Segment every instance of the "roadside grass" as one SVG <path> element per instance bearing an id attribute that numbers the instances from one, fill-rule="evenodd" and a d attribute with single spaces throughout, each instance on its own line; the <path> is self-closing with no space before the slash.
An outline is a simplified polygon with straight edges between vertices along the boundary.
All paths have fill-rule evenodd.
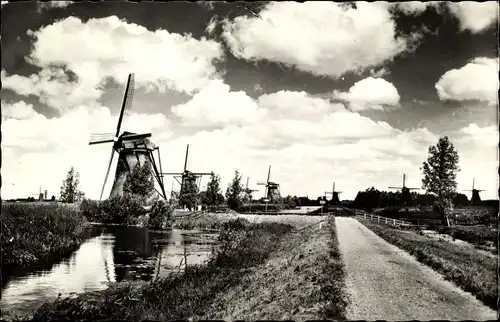
<path id="1" fill-rule="evenodd" d="M 330 237 L 328 247 L 329 260 L 325 261 L 323 279 L 321 282 L 325 299 L 328 304 L 323 307 L 322 314 L 326 319 L 346 319 L 346 310 L 348 303 L 348 296 L 346 292 L 346 285 L 345 283 L 347 275 L 345 266 L 342 259 L 337 234 L 334 215 L 328 218 L 328 226 Z"/>
<path id="2" fill-rule="evenodd" d="M 30 265 L 48 256 L 69 251 L 80 245 L 83 240 L 85 228 L 87 221 L 75 207 L 63 204 L 49 203 L 1 203 L 1 242 L 2 270 L 13 267 Z"/>
<path id="3" fill-rule="evenodd" d="M 148 283 L 134 282 L 119 283 L 103 291 L 84 294 L 76 298 L 57 300 L 52 303 L 47 303 L 34 312 L 33 320 L 37 321 L 54 320 L 92 320 L 123 319 L 136 321 L 143 320 L 184 320 L 194 316 L 203 316 L 206 311 L 212 304 L 216 295 L 241 282 L 247 270 L 264 262 L 275 248 L 280 239 L 292 230 L 292 226 L 276 223 L 270 223 L 252 224 L 243 219 L 229 220 L 222 225 L 223 229 L 219 237 L 221 245 L 206 265 L 198 265 L 188 266 L 184 273 L 174 273 L 165 278 L 158 279 Z"/>
<path id="4" fill-rule="evenodd" d="M 489 256 L 473 248 L 454 244 L 447 241 L 433 240 L 425 236 L 418 235 L 415 231 L 401 230 L 366 220 L 358 219 L 363 224 L 379 236 L 388 242 L 406 251 L 417 258 L 417 260 L 429 266 L 443 275 L 445 279 L 453 282 L 462 289 L 473 294 L 486 305 L 493 309 L 497 309 L 498 288 L 497 279 L 497 261 L 491 256 Z"/>

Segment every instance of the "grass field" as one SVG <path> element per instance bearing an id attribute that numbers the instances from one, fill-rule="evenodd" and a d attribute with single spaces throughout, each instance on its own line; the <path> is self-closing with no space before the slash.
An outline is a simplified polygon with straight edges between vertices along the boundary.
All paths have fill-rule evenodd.
<path id="1" fill-rule="evenodd" d="M 444 278 L 457 284 L 460 288 L 473 294 L 484 303 L 493 309 L 497 308 L 498 285 L 497 282 L 497 260 L 494 256 L 490 256 L 471 247 L 467 247 L 446 241 L 434 240 L 420 235 L 413 231 L 400 230 L 383 224 L 378 224 L 367 220 L 359 219 L 365 226 L 390 243 L 406 251 L 417 258 L 421 262 L 429 266 L 444 276 Z"/>
<path id="2" fill-rule="evenodd" d="M 1 250 L 2 258 L 2 264 L 9 266 L 23 266 L 31 264 L 47 256 L 68 251 L 79 245 L 82 241 L 86 221 L 76 208 L 64 204 L 48 203 L 2 203 L 1 210 L 1 221 L 2 231 L 1 238 L 2 246 Z"/>

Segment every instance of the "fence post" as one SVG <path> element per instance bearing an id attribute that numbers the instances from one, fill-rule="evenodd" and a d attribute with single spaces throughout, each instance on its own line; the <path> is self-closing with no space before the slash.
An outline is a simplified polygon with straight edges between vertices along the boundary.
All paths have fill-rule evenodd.
<path id="1" fill-rule="evenodd" d="M 380 217 L 381 216 L 377 215 L 377 220 L 378 224 L 380 221 Z"/>
<path id="2" fill-rule="evenodd" d="M 366 213 L 363 214 L 365 221 L 366 219 Z"/>
<path id="3" fill-rule="evenodd" d="M 396 223 L 396 220 L 394 218 L 393 220 L 393 225 L 397 224 Z"/>
<path id="4" fill-rule="evenodd" d="M 385 222 L 387 225 L 388 221 L 388 218 L 385 218 Z"/>

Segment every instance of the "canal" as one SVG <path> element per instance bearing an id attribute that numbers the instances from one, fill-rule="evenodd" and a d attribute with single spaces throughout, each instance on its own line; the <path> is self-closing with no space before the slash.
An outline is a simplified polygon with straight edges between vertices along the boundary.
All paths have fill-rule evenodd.
<path id="1" fill-rule="evenodd" d="M 217 232 L 204 230 L 181 230 L 155 231 L 145 228 L 110 226 L 90 226 L 86 232 L 86 239 L 76 251 L 64 257 L 47 259 L 33 267 L 17 270 L 2 275 L 2 291 L 0 303 L 3 318 L 10 319 L 16 316 L 20 317 L 30 313 L 47 301 L 52 301 L 59 297 L 70 297 L 86 292 L 102 290 L 108 287 L 109 283 L 118 282 L 126 280 L 141 280 L 148 281 L 157 277 L 163 277 L 175 271 L 183 270 L 186 256 L 188 265 L 204 263 L 217 246 Z"/>

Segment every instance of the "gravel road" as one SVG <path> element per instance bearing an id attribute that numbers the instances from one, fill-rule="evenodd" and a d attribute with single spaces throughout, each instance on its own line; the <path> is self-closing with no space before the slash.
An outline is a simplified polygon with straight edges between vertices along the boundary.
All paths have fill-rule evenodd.
<path id="1" fill-rule="evenodd" d="M 336 224 L 340 248 L 347 271 L 347 287 L 351 303 L 348 307 L 347 319 L 352 320 L 468 320 L 496 320 L 497 313 L 484 305 L 472 295 L 461 290 L 453 284 L 445 280 L 437 273 L 430 268 L 418 262 L 414 257 L 385 241 L 356 220 L 352 218 L 342 218 L 336 217 Z"/>

